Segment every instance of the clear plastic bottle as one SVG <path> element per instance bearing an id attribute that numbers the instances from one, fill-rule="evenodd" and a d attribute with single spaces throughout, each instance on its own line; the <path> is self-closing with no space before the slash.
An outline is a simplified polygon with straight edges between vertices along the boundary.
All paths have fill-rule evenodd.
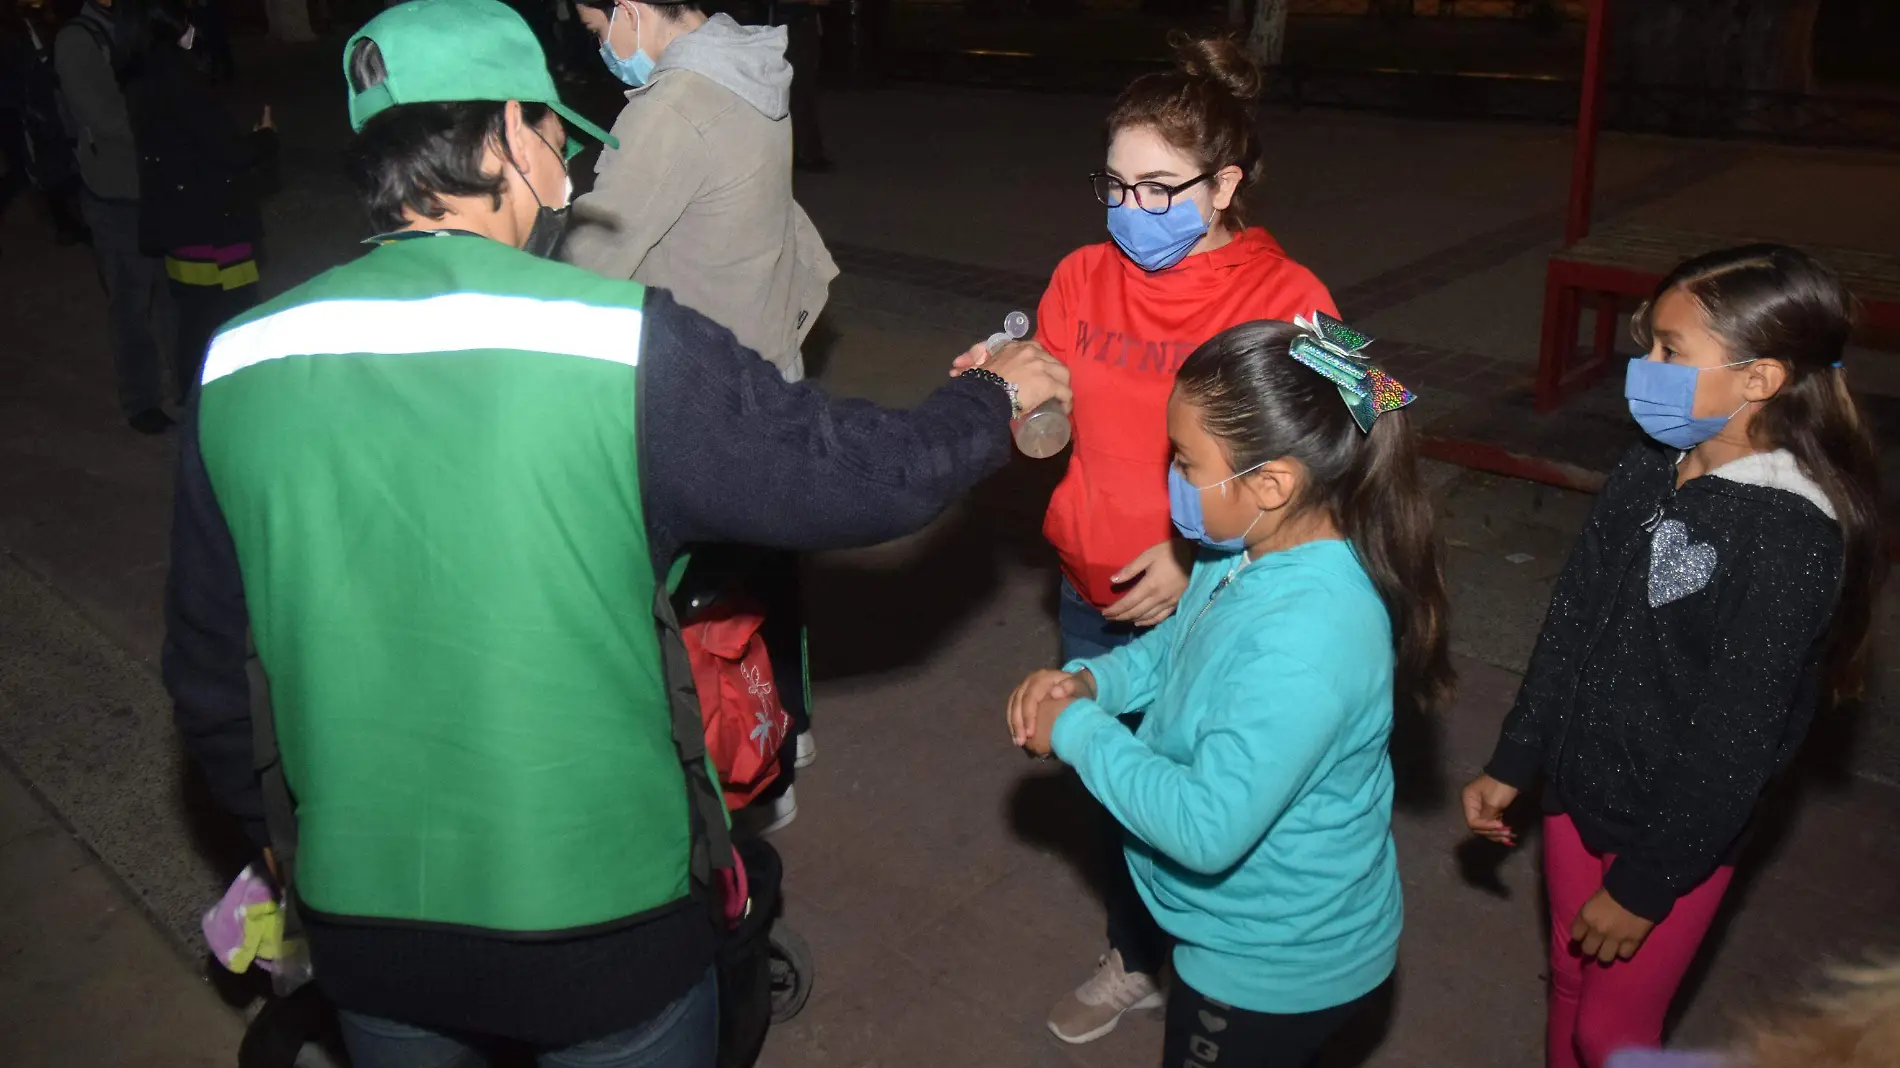
<path id="1" fill-rule="evenodd" d="M 1052 457 L 1068 446 L 1071 435 L 1070 421 L 1057 400 L 1051 399 L 1012 422 L 1012 431 L 1018 449 L 1027 456 L 1037 459 Z M 992 355 L 1009 343 L 1027 337 L 1030 330 L 1030 317 L 1022 311 L 1013 311 L 1005 318 L 1004 331 L 992 335 L 986 343 Z"/>
<path id="2" fill-rule="evenodd" d="M 301 935 L 283 939 L 280 955 L 273 961 L 271 970 L 273 993 L 279 997 L 286 997 L 308 982 L 312 976 L 312 968 L 307 941 Z"/>

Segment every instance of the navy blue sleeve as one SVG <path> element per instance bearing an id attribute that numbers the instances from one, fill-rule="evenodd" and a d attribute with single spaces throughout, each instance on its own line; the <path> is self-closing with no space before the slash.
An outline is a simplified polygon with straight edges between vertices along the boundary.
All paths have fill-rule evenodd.
<path id="1" fill-rule="evenodd" d="M 861 400 L 832 398 L 812 383 L 785 383 L 775 367 L 741 345 L 729 331 L 656 289 L 648 292 L 642 345 L 638 427 L 644 481 L 642 496 L 654 557 L 663 567 L 683 544 L 725 542 L 806 551 L 867 546 L 915 532 L 1008 462 L 1012 452 L 1007 395 L 994 384 L 972 379 L 951 379 L 914 408 L 896 411 Z"/>
<path id="2" fill-rule="evenodd" d="M 246 834 L 261 847 L 269 845 L 262 790 L 255 764 L 249 687 L 246 675 L 248 614 L 235 546 L 215 496 L 200 452 L 195 393 L 179 428 L 180 450 L 174 490 L 171 556 L 166 599 L 166 630 L 162 655 L 163 680 L 174 705 L 174 718 L 185 747 L 202 771 L 214 798 L 243 824 Z"/>

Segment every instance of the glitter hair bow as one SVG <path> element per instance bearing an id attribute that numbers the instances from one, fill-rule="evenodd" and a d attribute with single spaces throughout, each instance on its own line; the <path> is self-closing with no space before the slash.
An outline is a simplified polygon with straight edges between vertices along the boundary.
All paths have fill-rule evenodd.
<path id="1" fill-rule="evenodd" d="M 1289 352 L 1293 358 L 1322 375 L 1335 384 L 1360 429 L 1369 433 L 1378 415 L 1406 406 L 1416 399 L 1415 395 L 1395 379 L 1370 364 L 1360 353 L 1374 340 L 1316 309 L 1311 319 L 1296 316 L 1294 323 L 1307 332 L 1290 343 Z"/>

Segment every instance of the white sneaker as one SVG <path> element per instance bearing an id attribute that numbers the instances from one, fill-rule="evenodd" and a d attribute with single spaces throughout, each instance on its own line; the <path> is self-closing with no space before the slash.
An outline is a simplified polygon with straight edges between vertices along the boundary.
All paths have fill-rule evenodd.
<path id="1" fill-rule="evenodd" d="M 1092 1042 L 1114 1030 L 1125 1012 L 1158 1008 L 1165 1004 L 1165 998 L 1151 975 L 1125 971 L 1119 951 L 1112 950 L 1101 961 L 1093 977 L 1065 997 L 1052 1009 L 1048 1021 L 1049 1030 L 1061 1041 L 1071 1044 Z"/>
<path id="2" fill-rule="evenodd" d="M 768 836 L 786 827 L 797 817 L 797 806 L 794 787 L 788 787 L 784 794 L 768 803 L 752 805 L 732 813 L 732 833 L 736 838 L 759 838 Z"/>
<path id="3" fill-rule="evenodd" d="M 806 768 L 816 761 L 817 749 L 814 737 L 809 729 L 795 736 L 795 754 L 794 767 L 798 769 Z"/>

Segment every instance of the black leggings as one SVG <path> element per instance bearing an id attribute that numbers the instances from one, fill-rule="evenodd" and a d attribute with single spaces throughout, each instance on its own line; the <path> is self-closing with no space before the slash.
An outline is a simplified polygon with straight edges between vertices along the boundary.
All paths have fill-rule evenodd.
<path id="1" fill-rule="evenodd" d="M 191 285 L 170 278 L 168 285 L 174 306 L 175 328 L 173 347 L 175 398 L 179 405 L 184 405 L 201 376 L 208 346 L 219 328 L 227 321 L 257 305 L 259 298 L 259 286 L 254 283 L 227 290 L 220 285 Z"/>
<path id="2" fill-rule="evenodd" d="M 1177 976 L 1169 994 L 1162 1062 L 1163 1068 L 1306 1068 L 1313 1063 L 1328 1043 L 1384 986 L 1345 1004 L 1312 1012 L 1292 1014 L 1261 1013 L 1233 1008 L 1205 997 Z"/>

